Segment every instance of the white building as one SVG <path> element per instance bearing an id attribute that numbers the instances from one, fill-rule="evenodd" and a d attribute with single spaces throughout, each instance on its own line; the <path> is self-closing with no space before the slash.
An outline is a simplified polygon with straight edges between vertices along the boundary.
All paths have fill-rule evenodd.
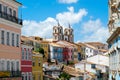
<path id="1" fill-rule="evenodd" d="M 108 51 L 110 62 L 109 60 L 110 64 L 109 75 L 109 80 L 120 80 L 120 0 L 109 0 L 109 17 L 108 21 L 109 19 L 108 24 L 108 26 L 110 35 L 107 41 L 107 42 L 109 45 L 109 53 Z"/>
<path id="2" fill-rule="evenodd" d="M 96 55 L 91 57 L 90 57 L 85 60 L 75 64 L 75 68 L 79 68 L 78 69 L 86 71 L 86 75 L 90 76 L 89 77 L 89 78 L 93 78 L 93 74 L 95 79 L 96 78 L 98 78 L 96 77 L 101 78 L 98 76 L 101 76 L 100 74 L 104 75 L 102 74 L 107 73 L 109 64 L 109 58 L 107 56 L 101 55 Z M 104 76 L 100 77 L 102 78 Z M 97 76 L 95 76 L 96 74 Z"/>

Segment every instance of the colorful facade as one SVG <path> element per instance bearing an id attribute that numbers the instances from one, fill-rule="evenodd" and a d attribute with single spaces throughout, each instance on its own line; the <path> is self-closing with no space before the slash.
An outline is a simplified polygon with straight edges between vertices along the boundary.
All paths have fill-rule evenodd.
<path id="1" fill-rule="evenodd" d="M 33 49 L 32 45 L 28 43 L 30 41 L 26 38 L 28 37 L 23 37 L 22 35 L 21 40 L 22 40 L 21 43 L 22 41 L 21 46 L 21 68 L 22 76 L 22 80 L 32 80 L 32 47 Z"/>
<path id="2" fill-rule="evenodd" d="M 44 55 L 44 61 L 48 61 L 49 48 L 49 42 L 44 40 L 42 40 L 40 46 L 40 47 L 44 49 L 44 53 L 45 57 Z"/>
<path id="3" fill-rule="evenodd" d="M 20 75 L 21 77 L 21 51 L 20 38 L 21 34 L 22 20 L 18 18 L 18 7 L 22 4 L 14 0 L 0 0 L 0 72 L 1 72 L 5 73 L 7 70 L 8 74 L 7 77 L 10 77 L 9 80 L 10 80 L 14 77 L 18 77 L 18 80 L 22 79 L 21 78 Z M 5 75 L 1 76 L 0 77 L 6 77 Z"/>
<path id="4" fill-rule="evenodd" d="M 32 59 L 32 79 L 35 80 L 43 80 L 43 66 L 42 68 L 43 64 L 43 55 L 40 53 L 33 52 Z"/>
<path id="5" fill-rule="evenodd" d="M 50 47 L 49 50 L 50 48 L 49 58 L 51 62 L 55 62 L 57 60 L 59 62 L 63 62 L 63 46 L 56 43 L 50 43 L 49 46 Z"/>

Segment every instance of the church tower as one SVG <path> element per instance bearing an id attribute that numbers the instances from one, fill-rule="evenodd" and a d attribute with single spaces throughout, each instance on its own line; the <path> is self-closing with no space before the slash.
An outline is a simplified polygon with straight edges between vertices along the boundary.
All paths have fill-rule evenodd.
<path id="1" fill-rule="evenodd" d="M 58 40 L 63 40 L 63 27 L 61 26 L 60 25 L 58 21 L 58 26 L 54 26 L 53 29 L 53 36 L 55 40 L 60 41 Z"/>
<path id="2" fill-rule="evenodd" d="M 74 41 L 73 36 L 73 30 L 70 25 L 69 23 L 69 28 L 65 28 L 64 33 L 64 40 L 69 42 L 73 42 Z"/>

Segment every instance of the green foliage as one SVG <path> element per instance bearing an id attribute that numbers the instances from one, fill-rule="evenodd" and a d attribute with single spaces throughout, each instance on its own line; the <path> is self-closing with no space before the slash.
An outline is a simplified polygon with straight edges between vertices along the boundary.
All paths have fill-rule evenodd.
<path id="1" fill-rule="evenodd" d="M 74 65 L 74 62 L 73 61 L 69 61 L 68 64 L 69 65 Z"/>
<path id="2" fill-rule="evenodd" d="M 42 48 L 37 48 L 33 51 L 38 52 L 44 56 L 42 57 L 45 57 L 44 53 L 44 49 Z"/>
<path id="3" fill-rule="evenodd" d="M 58 80 L 69 80 L 70 79 L 70 75 L 64 72 L 62 74 L 61 73 L 59 77 L 61 78 L 57 79 Z"/>
<path id="4" fill-rule="evenodd" d="M 39 48 L 39 53 L 42 53 L 44 56 L 44 49 L 43 48 Z"/>

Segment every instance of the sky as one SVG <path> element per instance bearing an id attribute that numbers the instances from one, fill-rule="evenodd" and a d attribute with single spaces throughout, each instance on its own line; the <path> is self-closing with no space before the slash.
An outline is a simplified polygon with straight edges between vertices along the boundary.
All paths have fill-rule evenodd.
<path id="1" fill-rule="evenodd" d="M 22 3 L 24 5 L 19 9 L 20 15 L 19 13 L 20 18 L 22 16 L 20 14 L 22 13 L 23 24 L 22 31 L 22 35 L 29 36 L 39 36 L 45 38 L 52 38 L 53 26 L 55 26 L 57 25 L 57 21 L 59 21 L 60 25 L 64 27 L 64 28 L 68 27 L 69 22 L 74 30 L 74 42 L 94 42 L 92 41 L 99 42 L 106 42 L 108 36 L 109 36 L 107 24 L 108 22 L 108 0 L 16 0 Z"/>

